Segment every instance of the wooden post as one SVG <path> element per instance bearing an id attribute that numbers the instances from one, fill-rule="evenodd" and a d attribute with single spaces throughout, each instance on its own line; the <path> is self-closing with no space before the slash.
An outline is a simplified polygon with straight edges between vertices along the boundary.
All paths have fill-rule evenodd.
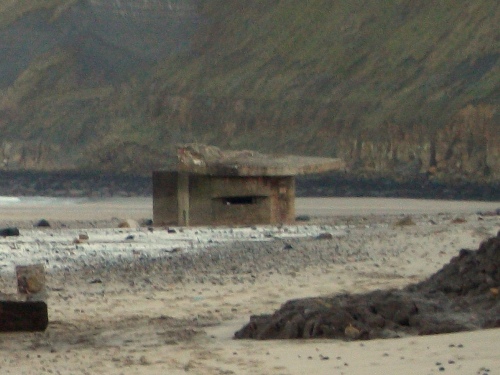
<path id="1" fill-rule="evenodd" d="M 45 272 L 43 264 L 35 264 L 37 265 L 16 266 L 16 271 L 18 290 L 18 295 L 8 295 L 0 293 L 0 332 L 27 331 L 42 331 L 46 329 L 48 325 L 48 309 L 45 300 L 46 296 L 45 283 Z"/>

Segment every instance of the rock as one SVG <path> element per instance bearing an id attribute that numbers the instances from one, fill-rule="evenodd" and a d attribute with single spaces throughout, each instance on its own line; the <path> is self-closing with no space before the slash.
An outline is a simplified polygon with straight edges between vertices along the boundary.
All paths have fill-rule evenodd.
<path id="1" fill-rule="evenodd" d="M 16 227 L 10 227 L 6 228 L 1 228 L 0 231 L 0 236 L 4 237 L 13 236 L 19 236 L 20 234 L 19 229 Z"/>
<path id="2" fill-rule="evenodd" d="M 329 240 L 333 239 L 333 235 L 331 233 L 323 232 L 325 233 L 321 233 L 317 236 L 316 237 L 317 240 Z"/>
<path id="3" fill-rule="evenodd" d="M 310 219 L 312 218 L 308 215 L 299 215 L 294 219 L 297 221 L 301 221 L 303 222 L 312 220 Z"/>
<path id="4" fill-rule="evenodd" d="M 137 221 L 136 221 L 132 219 L 127 219 L 122 221 L 118 224 L 118 228 L 132 228 L 136 229 L 140 227 Z"/>
<path id="5" fill-rule="evenodd" d="M 331 297 L 308 298 L 288 301 L 272 314 L 250 317 L 250 322 L 234 334 L 237 339 L 249 338 L 260 339 L 322 338 L 346 339 L 355 340 L 457 332 L 469 330 L 500 327 L 500 301 L 498 297 L 500 280 L 500 237 L 494 237 L 482 243 L 477 251 L 464 249 L 445 266 L 426 280 L 416 284 L 411 284 L 403 289 L 377 290 L 363 294 L 342 294 Z"/>
<path id="6" fill-rule="evenodd" d="M 45 270 L 43 264 L 35 264 L 37 265 L 20 266 L 16 266 L 16 274 L 18 286 L 18 292 L 22 294 L 33 294 L 42 293 L 45 289 Z"/>
<path id="7" fill-rule="evenodd" d="M 35 227 L 47 227 L 45 228 L 51 227 L 50 223 L 45 219 L 42 219 L 38 221 L 35 225 Z"/>
<path id="8" fill-rule="evenodd" d="M 361 335 L 361 331 L 355 327 L 351 324 L 350 324 L 345 328 L 344 333 L 346 338 L 350 340 L 354 340 L 358 339 Z"/>
<path id="9" fill-rule="evenodd" d="M 80 233 L 78 237 L 79 238 L 74 239 L 73 243 L 77 244 L 84 243 L 88 242 L 89 238 L 89 236 L 88 235 L 84 233 Z"/>
<path id="10" fill-rule="evenodd" d="M 153 224 L 153 220 L 151 219 L 143 219 L 141 222 L 141 226 L 146 227 L 151 227 Z"/>

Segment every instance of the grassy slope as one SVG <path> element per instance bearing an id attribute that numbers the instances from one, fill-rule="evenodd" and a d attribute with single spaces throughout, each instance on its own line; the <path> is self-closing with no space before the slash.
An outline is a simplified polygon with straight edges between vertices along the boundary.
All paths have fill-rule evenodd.
<path id="1" fill-rule="evenodd" d="M 204 9 L 213 22 L 206 34 L 208 41 L 201 42 L 202 58 L 168 61 L 159 76 L 165 82 L 210 96 L 241 97 L 258 100 L 288 101 L 311 100 L 341 103 L 341 115 L 346 115 L 364 101 L 374 109 L 367 119 L 377 123 L 377 118 L 393 114 L 405 121 L 405 114 L 399 113 L 402 105 L 421 109 L 422 103 L 435 104 L 441 109 L 444 103 L 455 109 L 472 100 L 489 100 L 498 88 L 500 73 L 498 69 L 500 6 L 496 1 L 486 0 L 473 2 L 445 0 L 437 3 L 396 0 L 388 2 L 315 0 L 307 1 L 263 1 L 235 3 L 221 1 L 209 1 Z"/>
<path id="2" fill-rule="evenodd" d="M 264 126 L 235 134 L 232 146 L 271 148 L 277 144 L 294 151 L 298 145 L 308 152 L 317 146 L 320 153 L 332 152 L 318 134 L 324 131 L 334 132 L 343 127 L 353 134 L 364 129 L 374 129 L 375 137 L 382 125 L 390 123 L 405 129 L 423 123 L 431 132 L 449 122 L 457 112 L 468 104 L 487 103 L 498 109 L 500 80 L 500 6 L 497 0 L 455 1 L 394 0 L 381 2 L 356 0 L 289 0 L 285 1 L 265 0 L 246 1 L 202 0 L 199 7 L 204 19 L 190 54 L 172 56 L 159 64 L 149 80 L 132 78 L 130 83 L 115 87 L 98 79 L 81 84 L 76 77 L 72 53 L 58 51 L 41 59 L 54 64 L 37 70 L 41 63 L 35 61 L 26 74 L 36 71 L 38 75 L 26 84 L 22 75 L 3 97 L 3 109 L 13 110 L 29 136 L 56 140 L 71 137 L 65 144 L 89 146 L 92 151 L 117 145 L 116 133 L 124 144 L 130 142 L 164 152 L 171 142 L 182 140 L 205 140 L 227 144 L 227 137 L 220 127 L 223 122 L 262 122 Z M 56 16 L 72 1 L 23 1 L 13 14 L 6 6 L 15 2 L 3 0 L 0 4 L 0 19 L 4 25 L 29 10 L 50 9 Z M 175 110 L 162 108 L 152 115 L 151 103 L 164 102 L 167 95 L 189 98 Z M 247 118 L 229 113 L 228 107 L 220 103 L 245 100 Z M 196 115 L 194 106 L 214 113 Z M 201 102 L 216 103 L 203 108 Z M 268 132 L 268 145 L 262 136 Z"/>
<path id="3" fill-rule="evenodd" d="M 43 10 L 48 10 L 53 12 L 53 19 L 57 18 L 62 12 L 78 0 L 0 0 L 0 27 L 7 27 L 26 14 Z"/>
<path id="4" fill-rule="evenodd" d="M 155 81 L 163 84 L 164 93 L 206 97 L 216 103 L 241 99 L 246 102 L 247 112 L 259 113 L 257 120 L 268 124 L 259 129 L 237 134 L 229 145 L 236 147 L 261 147 L 267 150 L 279 145 L 288 150 L 336 154 L 319 134 L 336 134 L 345 127 L 352 133 L 372 128 L 371 137 L 385 136 L 380 127 L 389 124 L 406 129 L 423 125 L 431 133 L 449 123 L 459 110 L 469 103 L 491 103 L 498 107 L 500 94 L 500 32 L 497 26 L 500 22 L 500 4 L 492 0 L 474 2 L 445 0 L 440 2 L 397 0 L 387 2 L 314 0 L 310 1 L 256 1 L 239 3 L 220 1 L 205 1 L 203 11 L 209 21 L 195 44 L 196 52 L 193 56 L 175 57 L 165 62 L 158 71 Z M 191 138 L 224 144 L 224 136 L 218 127 L 221 123 L 235 121 L 240 124 L 247 120 L 228 114 L 230 108 L 222 107 L 219 114 L 210 116 L 204 121 L 214 127 L 208 131 L 198 130 Z M 170 113 L 160 120 L 174 122 Z M 184 127 L 197 126 L 184 121 Z M 222 135 L 212 137 L 209 132 Z M 278 128 L 286 128 L 285 134 Z"/>

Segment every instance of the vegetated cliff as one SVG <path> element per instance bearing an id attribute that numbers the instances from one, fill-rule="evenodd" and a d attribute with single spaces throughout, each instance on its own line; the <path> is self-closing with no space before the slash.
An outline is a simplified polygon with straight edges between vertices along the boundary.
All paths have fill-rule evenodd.
<path id="1" fill-rule="evenodd" d="M 84 168 L 146 173 L 167 163 L 176 143 L 197 141 L 227 148 L 250 148 L 265 152 L 292 153 L 343 157 L 353 172 L 389 174 L 406 178 L 423 172 L 445 179 L 500 181 L 500 4 L 496 0 L 460 1 L 391 0 L 386 2 L 310 0 L 231 2 L 220 0 L 110 0 L 24 1 L 13 15 L 5 5 L 0 10 L 2 53 L 0 85 L 0 146 L 5 168 L 51 169 Z"/>

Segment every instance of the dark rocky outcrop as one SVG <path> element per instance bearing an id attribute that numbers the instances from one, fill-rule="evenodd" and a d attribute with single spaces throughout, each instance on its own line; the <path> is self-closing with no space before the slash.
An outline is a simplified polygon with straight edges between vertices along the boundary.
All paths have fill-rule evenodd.
<path id="1" fill-rule="evenodd" d="M 446 333 L 486 328 L 500 327 L 500 235 L 483 242 L 477 250 L 463 250 L 439 271 L 423 282 L 411 285 L 401 290 L 378 290 L 364 294 L 343 294 L 328 298 L 313 298 L 288 301 L 272 315 L 251 316 L 249 323 L 234 334 L 236 339 L 274 339 L 321 338 L 352 339 L 368 339 Z"/>

